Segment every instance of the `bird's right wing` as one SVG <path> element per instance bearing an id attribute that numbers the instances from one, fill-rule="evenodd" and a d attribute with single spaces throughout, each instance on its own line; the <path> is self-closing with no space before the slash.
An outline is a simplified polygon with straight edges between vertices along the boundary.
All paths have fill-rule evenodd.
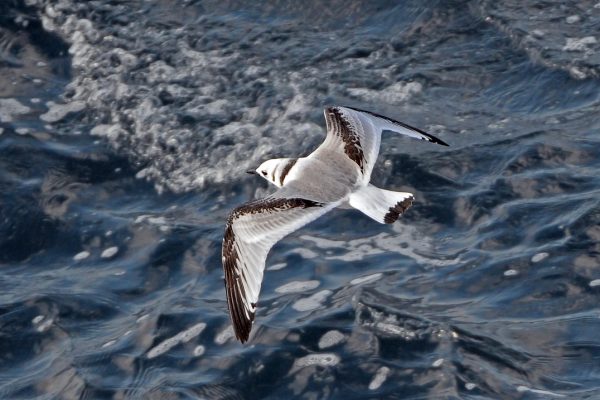
<path id="1" fill-rule="evenodd" d="M 222 246 L 222 256 L 228 305 L 236 337 L 243 342 L 248 340 L 257 305 L 267 255 L 272 246 L 285 236 L 314 220 L 338 205 L 338 203 L 321 203 L 299 197 L 294 197 L 289 188 L 283 188 L 267 198 L 247 203 L 233 210 L 228 219 Z"/>
<path id="2" fill-rule="evenodd" d="M 327 128 L 327 138 L 315 152 L 334 149 L 342 152 L 355 163 L 362 176 L 363 183 L 369 183 L 371 173 L 379 152 L 382 131 L 388 130 L 412 137 L 447 146 L 445 142 L 419 129 L 384 116 L 367 111 L 349 107 L 334 106 L 328 107 L 324 110 Z"/>

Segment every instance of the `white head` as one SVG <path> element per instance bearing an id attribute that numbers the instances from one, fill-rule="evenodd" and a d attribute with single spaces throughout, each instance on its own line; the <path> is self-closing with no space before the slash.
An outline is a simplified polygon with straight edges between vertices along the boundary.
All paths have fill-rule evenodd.
<path id="1" fill-rule="evenodd" d="M 282 187 L 285 183 L 290 171 L 295 164 L 297 160 L 296 158 L 281 158 L 277 159 L 271 159 L 264 162 L 255 170 L 249 170 L 248 173 L 257 174 L 278 187 Z"/>

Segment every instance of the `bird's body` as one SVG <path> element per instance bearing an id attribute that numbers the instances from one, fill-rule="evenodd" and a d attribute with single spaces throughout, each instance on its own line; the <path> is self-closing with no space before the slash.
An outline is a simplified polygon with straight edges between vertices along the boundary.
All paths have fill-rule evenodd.
<path id="1" fill-rule="evenodd" d="M 340 172 L 348 169 L 352 165 L 339 157 L 332 157 L 327 161 L 317 155 L 313 157 L 300 158 L 289 174 L 289 178 L 285 183 L 299 186 L 305 198 L 328 203 L 340 200 L 348 196 L 353 190 L 356 183 L 356 174 L 344 174 Z"/>
<path id="2" fill-rule="evenodd" d="M 281 189 L 266 198 L 247 203 L 235 209 L 229 216 L 223 242 L 222 256 L 228 304 L 236 336 L 242 343 L 248 339 L 255 313 L 267 255 L 270 249 L 277 241 L 336 207 L 354 207 L 380 223 L 393 223 L 412 203 L 413 197 L 411 193 L 389 191 L 375 187 L 369 183 L 372 170 L 378 155 L 382 130 L 389 130 L 446 146 L 444 142 L 418 129 L 380 115 L 348 107 L 327 107 L 325 111 L 327 134 L 325 141 L 312 153 L 306 157 L 267 160 L 256 169 L 256 173 Z"/>

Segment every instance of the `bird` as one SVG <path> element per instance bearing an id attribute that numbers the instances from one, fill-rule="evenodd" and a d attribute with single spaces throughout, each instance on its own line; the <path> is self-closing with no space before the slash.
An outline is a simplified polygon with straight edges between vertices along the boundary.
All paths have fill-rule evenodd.
<path id="1" fill-rule="evenodd" d="M 370 184 L 370 178 L 379 153 L 382 131 L 390 131 L 444 146 L 449 145 L 425 131 L 376 113 L 347 106 L 329 106 L 324 109 L 326 125 L 326 138 L 317 149 L 306 157 L 269 159 L 253 170 L 246 171 L 260 176 L 280 189 L 264 198 L 248 202 L 234 209 L 228 216 L 222 244 L 222 260 L 228 309 L 236 338 L 243 343 L 248 341 L 255 315 L 267 257 L 270 250 L 279 240 L 337 207 L 357 209 L 379 223 L 390 224 L 396 221 L 412 204 L 414 197 L 411 193 L 386 190 Z"/>

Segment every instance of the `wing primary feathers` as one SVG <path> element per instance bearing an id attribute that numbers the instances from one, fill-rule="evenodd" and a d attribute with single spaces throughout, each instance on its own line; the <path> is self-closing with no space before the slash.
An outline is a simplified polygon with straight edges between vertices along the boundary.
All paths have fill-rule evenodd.
<path id="1" fill-rule="evenodd" d="M 248 340 L 255 315 L 256 303 L 249 299 L 250 293 L 246 293 L 244 282 L 249 290 L 253 290 L 250 285 L 251 273 L 249 269 L 260 267 L 247 264 L 241 253 L 234 229 L 235 221 L 241 217 L 268 211 L 275 212 L 298 208 L 302 209 L 316 207 L 323 207 L 323 203 L 300 198 L 269 198 L 248 203 L 233 210 L 228 219 L 225 231 L 222 248 L 222 254 L 227 300 L 229 310 L 236 338 L 243 343 Z"/>
<path id="2" fill-rule="evenodd" d="M 225 282 L 228 305 L 236 336 L 242 343 L 246 341 L 249 335 L 252 319 L 244 318 L 243 305 L 242 297 L 246 294 L 239 281 L 241 277 L 236 270 L 236 265 L 240 260 L 235 245 L 235 236 L 232 228 L 232 224 L 228 221 L 224 237 L 222 250 L 223 264 L 225 275 Z"/>
<path id="3" fill-rule="evenodd" d="M 371 116 L 382 119 L 405 128 L 419 133 L 425 137 L 429 142 L 445 146 L 449 146 L 447 143 L 436 137 L 420 129 L 390 118 L 373 112 L 352 107 L 344 106 L 346 108 L 356 111 L 371 115 Z"/>

